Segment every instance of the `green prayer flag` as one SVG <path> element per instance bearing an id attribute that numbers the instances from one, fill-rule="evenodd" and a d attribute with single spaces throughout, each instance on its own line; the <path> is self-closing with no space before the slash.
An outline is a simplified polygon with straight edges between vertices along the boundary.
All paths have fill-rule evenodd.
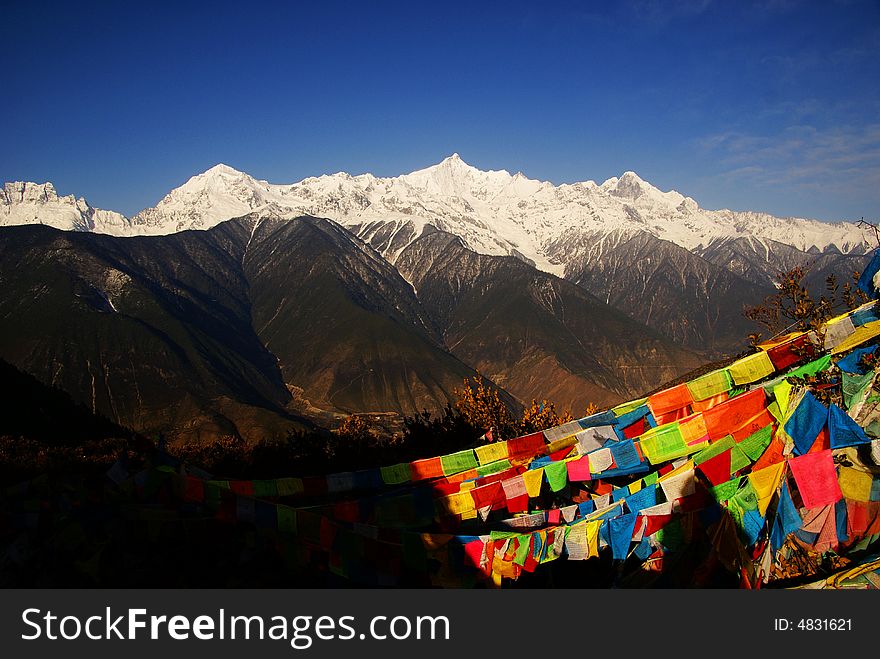
<path id="1" fill-rule="evenodd" d="M 280 496 L 291 496 L 302 493 L 304 490 L 302 479 L 298 478 L 281 478 L 276 481 L 277 494 Z"/>
<path id="2" fill-rule="evenodd" d="M 772 440 L 773 430 L 772 424 L 762 428 L 746 438 L 738 444 L 739 447 L 751 461 L 756 461 L 764 452 Z"/>
<path id="3" fill-rule="evenodd" d="M 515 552 L 513 562 L 518 565 L 523 566 L 529 554 L 531 537 L 530 535 L 522 535 L 518 537 L 519 544 Z"/>
<path id="4" fill-rule="evenodd" d="M 381 467 L 380 472 L 384 484 L 389 485 L 395 485 L 409 482 L 412 478 L 410 463 L 400 463 L 395 465 Z"/>
<path id="5" fill-rule="evenodd" d="M 504 459 L 476 467 L 477 476 L 481 477 L 500 472 L 510 468 L 511 464 L 508 459 Z"/>
<path id="6" fill-rule="evenodd" d="M 640 446 L 645 456 L 652 465 L 672 460 L 687 455 L 691 450 L 684 441 L 679 425 L 675 422 L 649 430 L 640 437 Z"/>
<path id="7" fill-rule="evenodd" d="M 842 391 L 844 403 L 847 409 L 851 408 L 854 401 L 862 400 L 864 395 L 873 383 L 875 375 L 873 370 L 864 375 L 853 375 L 842 371 Z"/>
<path id="8" fill-rule="evenodd" d="M 784 423 L 785 419 L 784 415 L 780 407 L 778 402 L 774 400 L 768 406 L 768 410 L 778 423 Z"/>
<path id="9" fill-rule="evenodd" d="M 277 524 L 279 531 L 286 533 L 297 533 L 296 510 L 288 506 L 279 505 L 276 506 L 277 518 Z"/>
<path id="10" fill-rule="evenodd" d="M 817 359 L 791 371 L 786 373 L 786 377 L 797 377 L 812 376 L 819 372 L 827 369 L 831 363 L 832 359 L 831 355 L 826 355 Z"/>
<path id="11" fill-rule="evenodd" d="M 544 474 L 552 492 L 557 492 L 564 488 L 567 483 L 567 469 L 565 461 L 552 462 L 544 466 Z"/>
<path id="12" fill-rule="evenodd" d="M 736 504 L 743 510 L 758 510 L 758 497 L 749 479 L 747 479 L 744 487 L 733 497 L 729 500 Z"/>
<path id="13" fill-rule="evenodd" d="M 733 384 L 729 372 L 725 369 L 721 369 L 701 376 L 686 384 L 694 400 L 699 401 L 705 400 L 712 397 L 730 390 Z"/>
<path id="14" fill-rule="evenodd" d="M 444 475 L 449 476 L 476 468 L 479 464 L 473 449 L 467 449 L 450 455 L 440 456 L 441 464 Z"/>
<path id="15" fill-rule="evenodd" d="M 278 490 L 276 480 L 257 480 L 253 481 L 254 489 L 254 496 L 258 498 L 278 496 Z"/>
<path id="16" fill-rule="evenodd" d="M 679 518 L 673 518 L 671 521 L 658 531 L 656 535 L 658 542 L 671 552 L 675 552 L 683 546 L 684 538 Z"/>
<path id="17" fill-rule="evenodd" d="M 732 436 L 728 435 L 702 450 L 692 457 L 695 465 L 699 465 L 716 456 L 732 448 L 736 443 Z"/>
<path id="18" fill-rule="evenodd" d="M 712 495 L 715 500 L 719 502 L 723 502 L 727 501 L 736 494 L 743 477 L 738 477 L 712 488 Z"/>
<path id="19" fill-rule="evenodd" d="M 732 447 L 731 452 L 731 474 L 751 464 L 751 461 L 738 444 Z"/>
<path id="20" fill-rule="evenodd" d="M 657 482 L 659 477 L 657 472 L 651 472 L 642 479 L 645 487 L 653 484 Z"/>

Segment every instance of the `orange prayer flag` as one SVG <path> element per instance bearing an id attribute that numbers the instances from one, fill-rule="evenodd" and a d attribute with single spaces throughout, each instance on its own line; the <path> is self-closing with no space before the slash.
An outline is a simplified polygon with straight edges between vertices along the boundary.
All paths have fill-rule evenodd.
<path id="1" fill-rule="evenodd" d="M 686 384 L 681 384 L 669 389 L 659 392 L 648 397 L 648 405 L 655 418 L 686 407 L 690 405 L 694 402 L 692 394 Z"/>

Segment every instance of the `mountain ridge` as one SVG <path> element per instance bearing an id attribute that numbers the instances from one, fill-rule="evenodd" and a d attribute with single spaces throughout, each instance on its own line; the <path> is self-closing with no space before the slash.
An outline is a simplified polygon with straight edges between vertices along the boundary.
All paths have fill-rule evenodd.
<path id="1" fill-rule="evenodd" d="M 547 247 L 568 230 L 645 230 L 691 251 L 708 248 L 713 240 L 746 237 L 776 241 L 804 252 L 834 248 L 843 253 L 867 252 L 868 242 L 863 231 L 851 223 L 827 223 L 804 218 L 778 217 L 755 211 L 703 210 L 695 200 L 676 191 L 661 191 L 630 170 L 599 184 L 591 180 L 557 185 L 501 170 L 484 171 L 469 165 L 456 153 L 437 164 L 399 176 L 381 178 L 368 173 L 353 175 L 344 172 L 307 178 L 292 184 L 273 184 L 221 163 L 193 176 L 163 197 L 156 205 L 127 218 L 115 212 L 111 221 L 56 226 L 65 230 L 87 230 L 120 235 L 162 235 L 188 229 L 206 229 L 232 217 L 238 217 L 271 204 L 292 217 L 304 214 L 328 218 L 347 226 L 362 226 L 372 221 L 410 223 L 414 236 L 420 236 L 427 224 L 462 237 L 473 250 L 489 255 L 520 254 L 546 272 L 561 275 L 565 266 L 547 255 Z M 0 201 L 0 224 L 26 223 L 34 218 L 13 210 L 22 203 L 15 199 L 14 188 L 37 188 L 38 184 L 10 183 Z M 71 205 L 85 200 L 57 196 L 50 202 Z"/>

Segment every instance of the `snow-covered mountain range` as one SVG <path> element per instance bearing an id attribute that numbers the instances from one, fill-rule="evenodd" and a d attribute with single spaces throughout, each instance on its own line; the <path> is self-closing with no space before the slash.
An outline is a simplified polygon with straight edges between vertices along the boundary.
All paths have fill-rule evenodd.
<path id="1" fill-rule="evenodd" d="M 787 245 L 801 252 L 859 254 L 869 250 L 868 236 L 853 223 L 827 223 L 803 218 L 779 218 L 764 213 L 703 210 L 696 201 L 675 191 L 663 192 L 630 171 L 599 184 L 593 181 L 557 185 L 502 171 L 483 171 L 471 166 L 454 154 L 433 167 L 390 178 L 342 173 L 307 178 L 294 184 L 272 184 L 221 164 L 193 177 L 161 199 L 157 205 L 128 218 L 114 212 L 93 209 L 82 199 L 58 196 L 51 184 L 7 183 L 0 197 L 0 225 L 43 223 L 67 230 L 92 231 L 120 236 L 169 234 L 190 229 L 208 229 L 230 218 L 268 207 L 276 215 L 293 217 L 305 214 L 328 218 L 346 226 L 394 262 L 402 250 L 425 232 L 427 225 L 458 236 L 475 252 L 490 255 L 515 255 L 534 264 L 538 269 L 563 277 L 570 262 L 600 258 L 605 236 L 614 236 L 610 246 L 619 244 L 623 237 L 646 233 L 699 255 L 720 244 L 745 238 L 756 252 L 770 252 L 774 245 Z"/>

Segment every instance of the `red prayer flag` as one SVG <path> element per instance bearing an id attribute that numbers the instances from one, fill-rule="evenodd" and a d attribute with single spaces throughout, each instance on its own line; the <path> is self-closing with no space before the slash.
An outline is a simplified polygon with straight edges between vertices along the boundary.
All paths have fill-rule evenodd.
<path id="1" fill-rule="evenodd" d="M 834 504 L 842 498 L 842 493 L 839 486 L 837 474 L 831 450 L 825 450 L 817 453 L 811 453 L 790 459 L 789 463 L 802 499 L 806 508 L 816 508 Z"/>
<path id="2" fill-rule="evenodd" d="M 626 439 L 632 439 L 644 433 L 648 428 L 646 422 L 646 418 L 643 417 L 623 429 L 623 434 Z"/>
<path id="3" fill-rule="evenodd" d="M 508 454 L 511 459 L 530 457 L 538 454 L 544 451 L 546 445 L 544 436 L 542 432 L 538 432 L 530 435 L 523 436 L 508 441 Z"/>
<path id="4" fill-rule="evenodd" d="M 507 508 L 510 513 L 526 512 L 528 510 L 529 498 L 528 493 L 522 495 L 506 499 Z"/>
<path id="5" fill-rule="evenodd" d="M 727 450 L 720 454 L 709 459 L 697 466 L 697 469 L 702 472 L 709 482 L 714 486 L 720 485 L 730 480 L 731 474 L 731 450 Z"/>

